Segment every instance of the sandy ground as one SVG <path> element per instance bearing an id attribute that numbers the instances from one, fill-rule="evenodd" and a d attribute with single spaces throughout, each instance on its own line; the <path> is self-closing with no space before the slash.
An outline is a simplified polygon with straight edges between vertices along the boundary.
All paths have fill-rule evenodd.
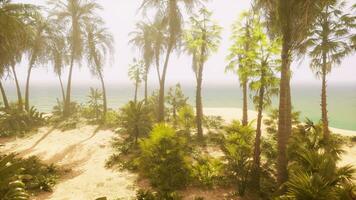
<path id="1" fill-rule="evenodd" d="M 78 129 L 62 132 L 58 130 L 49 128 L 41 128 L 38 133 L 26 138 L 20 138 L 0 141 L 0 152 L 16 152 L 23 156 L 28 156 L 35 155 L 40 157 L 44 162 L 49 164 L 53 163 L 66 169 L 72 170 L 55 186 L 53 193 L 43 193 L 32 200 L 93 200 L 99 197 L 105 196 L 110 200 L 114 200 L 120 198 L 127 200 L 132 198 L 135 194 L 137 176 L 127 171 L 120 172 L 110 170 L 105 168 L 105 161 L 113 152 L 110 143 L 111 139 L 115 134 L 111 131 L 97 130 L 97 126 L 84 126 Z M 226 121 L 230 121 L 234 119 L 241 119 L 242 111 L 236 108 L 205 108 L 204 111 L 206 115 L 222 116 Z M 356 166 L 356 146 L 345 147 L 346 153 L 343 157 L 342 164 L 352 164 Z M 331 129 L 335 132 L 349 136 L 355 136 L 356 132 L 337 129 Z M 213 194 L 217 191 L 201 191 L 201 196 L 210 196 L 214 199 Z M 256 112 L 249 110 L 249 116 L 250 120 L 256 118 Z M 192 195 L 197 192 L 187 191 L 187 199 L 193 199 Z"/>
<path id="2" fill-rule="evenodd" d="M 110 200 L 119 198 L 126 199 L 131 199 L 135 194 L 135 186 L 136 175 L 128 172 L 123 172 L 113 171 L 104 167 L 105 161 L 113 152 L 110 145 L 110 141 L 114 134 L 112 131 L 97 131 L 95 126 L 85 126 L 81 128 L 64 132 L 47 128 L 40 129 L 39 133 L 27 138 L 21 138 L 5 143 L 5 146 L 1 147 L 0 151 L 11 152 L 16 152 L 23 156 L 28 156 L 35 155 L 40 157 L 44 162 L 49 164 L 53 163 L 66 169 L 72 170 L 55 186 L 53 193 L 43 193 L 32 200 L 45 200 L 49 199 L 54 200 L 93 200 L 99 197 L 105 196 Z"/>

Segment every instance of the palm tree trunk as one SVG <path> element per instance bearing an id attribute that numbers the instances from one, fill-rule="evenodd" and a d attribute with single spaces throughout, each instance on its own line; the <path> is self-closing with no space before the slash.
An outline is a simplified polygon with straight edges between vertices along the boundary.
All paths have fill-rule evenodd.
<path id="1" fill-rule="evenodd" d="M 62 99 L 63 103 L 66 101 L 65 100 L 65 93 L 63 84 L 62 80 L 61 75 L 58 75 L 58 77 L 60 84 L 62 96 L 63 101 Z"/>
<path id="2" fill-rule="evenodd" d="M 99 75 L 102 87 L 103 97 L 103 120 L 104 122 L 106 118 L 107 108 L 107 102 L 106 89 L 104 79 L 102 74 L 99 70 Z"/>
<path id="3" fill-rule="evenodd" d="M 4 105 L 5 109 L 9 109 L 10 108 L 9 103 L 7 98 L 6 93 L 1 81 L 0 82 L 0 89 L 3 100 Z"/>
<path id="4" fill-rule="evenodd" d="M 30 104 L 29 101 L 29 90 L 30 78 L 33 66 L 33 63 L 31 59 L 31 61 L 28 69 L 27 76 L 26 84 L 25 97 L 25 110 L 28 111 L 29 111 Z"/>
<path id="5" fill-rule="evenodd" d="M 327 103 L 327 96 L 326 91 L 327 87 L 326 78 L 327 73 L 326 71 L 327 63 L 326 59 L 326 55 L 327 54 L 323 53 L 322 79 L 322 84 L 321 101 L 322 117 L 323 131 L 324 137 L 327 141 L 329 139 L 329 135 L 330 135 L 328 118 Z"/>
<path id="6" fill-rule="evenodd" d="M 285 34 L 283 42 L 282 53 L 281 57 L 282 59 L 282 67 L 281 72 L 280 91 L 279 111 L 278 126 L 278 133 L 277 135 L 278 139 L 277 144 L 278 142 L 278 147 L 277 170 L 277 179 L 279 186 L 280 186 L 287 181 L 288 177 L 287 164 L 288 164 L 287 153 L 287 146 L 288 140 L 292 130 L 291 123 L 291 105 L 290 82 L 290 65 L 291 63 L 290 58 L 290 54 L 289 35 Z"/>
<path id="7" fill-rule="evenodd" d="M 243 109 L 242 124 L 243 126 L 247 126 L 248 124 L 248 93 L 247 95 L 248 89 L 248 83 L 249 82 L 245 81 L 243 83 Z"/>
<path id="8" fill-rule="evenodd" d="M 203 64 L 201 64 L 201 66 L 199 69 L 197 80 L 196 100 L 196 115 L 197 133 L 198 139 L 202 139 L 203 137 L 203 130 L 202 126 L 203 114 L 202 95 L 201 93 L 202 89 L 202 80 Z"/>
<path id="9" fill-rule="evenodd" d="M 12 64 L 11 67 L 14 77 L 17 91 L 18 101 L 18 108 L 21 110 L 23 110 L 23 103 L 21 91 L 18 80 L 15 68 L 15 64 Z"/>
<path id="10" fill-rule="evenodd" d="M 70 66 L 68 80 L 66 94 L 65 102 L 64 107 L 64 117 L 68 117 L 69 116 L 71 111 L 70 112 L 71 96 L 71 90 L 72 76 L 74 64 L 74 57 L 72 56 L 71 60 L 71 64 Z"/>
<path id="11" fill-rule="evenodd" d="M 145 97 L 145 102 L 147 105 L 148 93 L 148 68 L 146 65 L 145 78 L 144 77 L 145 84 L 144 82 L 145 86 L 145 93 L 144 91 L 145 95 L 144 93 Z"/>
<path id="12" fill-rule="evenodd" d="M 165 111 L 164 101 L 165 89 L 165 81 L 168 65 L 170 57 L 171 52 L 173 47 L 173 42 L 170 42 L 169 46 L 167 50 L 165 61 L 163 69 L 162 76 L 160 82 L 159 99 L 158 117 L 158 120 L 159 122 L 163 122 L 165 117 L 164 115 Z"/>
<path id="13" fill-rule="evenodd" d="M 135 104 L 137 102 L 138 90 L 138 84 L 139 86 L 138 81 L 139 80 L 136 80 L 135 87 L 134 100 Z"/>
<path id="14" fill-rule="evenodd" d="M 261 132 L 263 112 L 263 107 L 264 101 L 263 101 L 265 93 L 265 87 L 263 82 L 264 78 L 264 74 L 262 71 L 261 80 L 261 87 L 259 93 L 258 112 L 257 121 L 257 125 L 255 141 L 254 147 L 253 166 L 253 171 L 252 176 L 253 176 L 252 180 L 253 186 L 258 192 L 260 189 L 260 170 L 261 150 Z"/>

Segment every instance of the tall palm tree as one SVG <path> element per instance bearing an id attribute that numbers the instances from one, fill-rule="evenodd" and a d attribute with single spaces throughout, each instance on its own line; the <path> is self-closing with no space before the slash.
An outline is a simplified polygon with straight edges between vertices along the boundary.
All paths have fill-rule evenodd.
<path id="1" fill-rule="evenodd" d="M 68 32 L 68 42 L 71 48 L 70 51 L 70 65 L 66 92 L 66 96 L 64 106 L 64 116 L 68 116 L 70 114 L 71 92 L 72 77 L 73 69 L 75 62 L 80 62 L 83 56 L 84 52 L 84 42 L 86 34 L 87 26 L 90 22 L 92 20 L 99 17 L 95 12 L 102 8 L 95 1 L 89 0 L 69 0 L 63 1 L 57 0 L 53 0 L 49 2 L 53 7 L 54 11 L 53 14 L 62 24 L 67 26 L 66 28 Z"/>
<path id="2" fill-rule="evenodd" d="M 196 112 L 197 136 L 201 139 L 203 136 L 203 130 L 202 125 L 203 117 L 202 92 L 202 87 L 203 73 L 204 65 L 207 60 L 209 56 L 212 52 L 217 51 L 220 40 L 221 27 L 215 23 L 210 20 L 212 13 L 207 10 L 206 8 L 202 8 L 197 15 L 192 16 L 190 20 L 190 29 L 186 31 L 185 37 L 186 48 L 188 53 L 192 55 L 193 59 L 192 67 L 195 74 L 196 79 L 197 83 L 196 96 Z"/>
<path id="3" fill-rule="evenodd" d="M 87 30 L 87 35 L 88 33 L 87 40 L 87 55 L 88 63 L 90 64 L 90 68 L 93 75 L 98 76 L 100 80 L 102 88 L 103 106 L 103 120 L 105 120 L 107 111 L 107 98 L 105 84 L 103 74 L 103 69 L 106 59 L 107 61 L 107 56 L 111 55 L 113 58 L 114 48 L 114 41 L 113 37 L 106 28 L 103 27 L 103 23 L 99 20 L 94 23 L 95 24 L 88 25 Z"/>
<path id="4" fill-rule="evenodd" d="M 195 6 L 205 1 L 205 0 L 152 0 L 143 0 L 141 7 L 144 11 L 150 8 L 157 8 L 156 18 L 167 30 L 168 35 L 168 39 L 166 53 L 162 73 L 160 79 L 159 102 L 159 106 L 158 121 L 164 121 L 164 108 L 165 83 L 166 75 L 168 67 L 170 57 L 173 50 L 178 47 L 178 43 L 181 41 L 183 21 L 182 8 L 182 4 L 188 12 L 191 12 Z"/>
<path id="5" fill-rule="evenodd" d="M 305 43 L 304 43 L 307 50 L 309 50 L 309 54 L 312 59 L 310 67 L 322 81 L 321 102 L 322 119 L 324 136 L 327 140 L 330 135 L 327 105 L 327 82 L 326 80 L 327 76 L 331 71 L 333 66 L 341 63 L 342 59 L 352 51 L 352 41 L 351 43 L 352 34 L 351 30 L 355 27 L 355 23 L 356 17 L 345 14 L 345 1 L 336 1 L 336 3 L 328 5 L 322 10 L 315 23 L 314 28 L 311 32 L 311 35 Z M 303 49 L 300 51 L 304 53 Z"/>
<path id="6" fill-rule="evenodd" d="M 47 62 L 49 57 L 47 56 L 49 51 L 50 46 L 52 42 L 51 40 L 54 33 L 54 31 L 58 31 L 59 30 L 54 30 L 49 21 L 44 19 L 42 16 L 38 16 L 36 20 L 34 25 L 35 33 L 34 38 L 30 43 L 29 48 L 28 46 L 29 58 L 29 64 L 27 74 L 25 93 L 25 110 L 29 111 L 30 107 L 30 101 L 29 97 L 30 93 L 30 79 L 32 70 L 35 66 L 39 64 L 43 64 Z"/>
<path id="7" fill-rule="evenodd" d="M 252 169 L 252 182 L 254 187 L 258 192 L 260 189 L 261 153 L 262 125 L 263 111 L 272 104 L 272 97 L 278 95 L 279 87 L 279 79 L 277 78 L 277 74 L 280 63 L 279 55 L 281 50 L 280 42 L 278 38 L 272 39 L 267 36 L 266 29 L 263 25 L 259 16 L 251 12 L 251 16 L 253 16 L 251 23 L 252 39 L 255 43 L 251 49 L 254 53 L 254 64 L 251 69 L 250 88 L 255 94 L 253 96 L 253 102 L 258 113 L 257 116 L 257 125 L 254 146 L 254 151 Z"/>
<path id="8" fill-rule="evenodd" d="M 62 75 L 64 67 L 69 64 L 69 57 L 70 57 L 67 52 L 68 50 L 68 44 L 67 46 L 64 30 L 64 28 L 58 23 L 54 20 L 53 21 L 52 19 L 51 24 L 56 24 L 55 28 L 56 32 L 53 32 L 51 35 L 49 50 L 48 55 L 49 53 L 49 61 L 52 63 L 54 72 L 57 76 L 60 84 L 60 87 L 62 95 L 62 101 L 64 104 L 65 100 L 65 92 L 63 83 L 62 79 Z"/>
<path id="9" fill-rule="evenodd" d="M 33 23 L 33 16 L 39 15 L 38 10 L 36 7 L 30 4 L 13 3 L 9 0 L 2 0 L 0 3 L 0 77 L 4 76 L 4 73 L 9 71 L 16 72 L 14 67 L 17 61 L 19 61 L 23 53 L 24 53 L 29 42 L 33 36 L 33 32 L 31 24 Z M 19 108 L 23 109 L 22 108 L 22 97 L 19 86 L 17 78 L 16 73 L 14 73 L 18 95 L 19 104 Z M 9 107 L 4 88 L 1 83 L 0 85 L 2 94 L 5 107 Z"/>
<path id="10" fill-rule="evenodd" d="M 140 49 L 144 63 L 145 63 L 145 73 L 143 78 L 145 83 L 144 82 L 145 88 L 145 101 L 147 104 L 148 90 L 148 74 L 151 66 L 154 59 L 153 39 L 154 39 L 152 34 L 153 30 L 152 29 L 154 28 L 152 24 L 147 23 L 143 22 L 140 22 L 136 24 L 136 31 L 129 33 L 134 37 L 130 40 L 130 44 L 131 43 Z"/>
<path id="11" fill-rule="evenodd" d="M 248 124 L 248 86 L 251 76 L 251 68 L 254 64 L 255 53 L 253 50 L 253 46 L 255 45 L 255 41 L 252 39 L 253 35 L 252 34 L 253 30 L 252 28 L 251 13 L 247 12 L 243 12 L 237 22 L 233 24 L 233 31 L 231 39 L 232 39 L 234 43 L 230 48 L 230 53 L 227 58 L 229 62 L 228 66 L 226 67 L 226 71 L 230 71 L 237 74 L 239 78 L 240 84 L 242 88 L 243 94 L 243 105 L 242 125 L 247 126 Z"/>
<path id="12" fill-rule="evenodd" d="M 293 60 L 293 55 L 307 37 L 309 32 L 313 27 L 313 25 L 320 11 L 326 4 L 334 0 L 312 0 L 314 1 L 306 0 L 255 0 L 265 13 L 271 33 L 281 37 L 282 43 L 281 61 L 282 59 L 279 104 L 278 137 L 278 150 L 277 173 L 278 184 L 281 185 L 287 180 L 288 176 L 287 166 L 288 162 L 286 151 L 287 143 L 292 130 L 291 115 L 291 101 L 290 82 L 291 72 L 290 67 Z"/>

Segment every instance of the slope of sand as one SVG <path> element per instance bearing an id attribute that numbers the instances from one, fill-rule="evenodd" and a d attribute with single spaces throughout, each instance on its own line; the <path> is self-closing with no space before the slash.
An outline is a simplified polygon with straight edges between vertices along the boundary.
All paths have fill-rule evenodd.
<path id="1" fill-rule="evenodd" d="M 126 172 L 119 172 L 110 170 L 105 168 L 105 160 L 114 152 L 111 148 L 110 141 L 114 134 L 112 131 L 97 131 L 95 126 L 85 126 L 81 128 L 64 132 L 47 128 L 40 129 L 39 133 L 30 137 L 17 139 L 6 143 L 0 149 L 1 152 L 16 152 L 23 156 L 28 156 L 35 155 L 40 157 L 44 162 L 49 164 L 53 163 L 66 169 L 70 169 L 69 173 L 64 175 L 63 179 L 55 186 L 53 193 L 45 193 L 38 196 L 33 200 L 44 200 L 48 199 L 55 200 L 93 200 L 99 197 L 105 196 L 110 200 L 119 198 L 126 199 L 131 199 L 135 194 L 135 185 L 136 175 Z"/>

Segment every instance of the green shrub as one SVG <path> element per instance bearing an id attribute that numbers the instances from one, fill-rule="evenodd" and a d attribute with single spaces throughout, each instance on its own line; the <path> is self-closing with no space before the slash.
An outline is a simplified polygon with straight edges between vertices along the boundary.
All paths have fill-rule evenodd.
<path id="1" fill-rule="evenodd" d="M 169 121 L 171 121 L 173 125 L 173 127 L 177 127 L 177 119 L 178 111 L 185 106 L 187 106 L 188 97 L 185 97 L 181 88 L 180 84 L 177 84 L 173 87 L 169 88 L 168 93 L 166 98 L 169 106 L 169 110 L 170 112 L 168 116 L 172 119 Z"/>
<path id="2" fill-rule="evenodd" d="M 225 155 L 224 159 L 226 162 L 226 174 L 230 180 L 237 188 L 239 196 L 244 196 L 245 192 L 247 188 L 252 164 L 251 162 L 252 158 L 254 135 L 255 131 L 249 126 L 242 126 L 239 121 L 233 121 L 232 123 L 224 128 L 226 132 L 227 136 L 223 139 L 222 143 L 221 148 Z"/>
<path id="3" fill-rule="evenodd" d="M 3 199 L 6 200 L 28 200 L 30 197 L 26 190 L 25 189 L 25 185 L 22 181 L 18 180 L 17 180 L 10 182 L 8 186 L 8 191 L 5 195 Z"/>
<path id="4" fill-rule="evenodd" d="M 139 159 L 139 166 L 142 172 L 150 181 L 152 185 L 160 191 L 166 192 L 170 192 L 183 187 L 188 183 L 190 176 L 188 164 L 186 158 L 188 153 L 185 150 L 185 145 L 186 141 L 180 137 L 178 137 L 174 130 L 170 127 L 163 124 L 159 124 L 154 127 L 148 139 L 145 139 L 140 142 L 141 153 Z"/>
<path id="5" fill-rule="evenodd" d="M 20 110 L 16 107 L 11 107 L 8 109 L 4 109 L 0 110 L 0 136 L 5 136 L 21 134 L 28 132 L 37 128 L 45 123 L 45 118 L 44 118 L 42 113 L 38 112 L 34 107 L 31 107 L 29 111 Z"/>
<path id="6" fill-rule="evenodd" d="M 52 189 L 55 184 L 58 177 L 57 174 L 57 169 L 52 165 L 48 166 L 41 163 L 37 157 L 32 157 L 24 159 L 16 158 L 14 154 L 4 155 L 0 156 L 0 197 L 4 197 L 7 193 L 9 195 L 13 193 L 12 190 L 13 190 L 12 185 L 21 186 L 20 188 L 14 190 L 19 191 L 24 189 L 27 191 L 52 191 Z M 19 181 L 18 184 L 10 185 L 15 181 Z"/>
<path id="7" fill-rule="evenodd" d="M 198 155 L 195 157 L 195 161 L 192 166 L 192 174 L 193 178 L 197 181 L 199 185 L 202 185 L 207 187 L 211 187 L 217 185 L 223 184 L 223 166 L 222 162 L 218 159 L 216 159 L 206 156 Z"/>
<path id="8" fill-rule="evenodd" d="M 103 96 L 101 92 L 98 89 L 90 88 L 90 91 L 88 97 L 89 99 L 85 106 L 81 109 L 81 115 L 92 122 L 96 123 L 101 121 L 103 116 Z"/>
<path id="9" fill-rule="evenodd" d="M 223 128 L 223 125 L 224 121 L 221 116 L 204 116 L 203 120 L 203 124 L 205 128 L 209 131 L 209 133 L 213 131 L 218 130 Z"/>
<path id="10" fill-rule="evenodd" d="M 179 128 L 183 130 L 187 134 L 191 132 L 191 129 L 195 127 L 195 116 L 194 111 L 192 107 L 188 105 L 187 105 L 183 107 L 178 111 L 178 122 Z"/>
<path id="11" fill-rule="evenodd" d="M 324 140 L 322 132 L 321 124 L 314 125 L 311 121 L 307 121 L 303 127 L 300 127 L 298 134 L 294 134 L 291 139 L 288 149 L 288 156 L 290 159 L 289 171 L 290 177 L 286 184 L 287 193 L 280 198 L 283 199 L 293 199 L 300 200 L 309 199 L 313 200 L 326 199 L 353 199 L 353 188 L 355 188 L 355 184 L 353 183 L 355 170 L 352 166 L 339 166 L 338 162 L 341 160 L 342 148 L 343 143 L 337 136 L 331 135 L 328 142 Z"/>
<path id="12" fill-rule="evenodd" d="M 131 101 L 126 105 L 120 109 L 119 120 L 119 124 L 122 128 L 121 132 L 126 133 L 124 134 L 129 134 L 130 138 L 135 141 L 136 144 L 137 142 L 139 137 L 142 137 L 147 135 L 150 131 L 152 127 L 152 114 L 151 110 L 148 106 L 147 107 L 143 101 L 139 102 L 135 102 Z"/>

